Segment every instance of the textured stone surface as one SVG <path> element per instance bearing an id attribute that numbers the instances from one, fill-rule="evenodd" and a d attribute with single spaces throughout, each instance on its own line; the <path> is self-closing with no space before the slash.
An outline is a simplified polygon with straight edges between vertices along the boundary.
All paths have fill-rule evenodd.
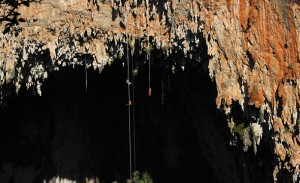
<path id="1" fill-rule="evenodd" d="M 43 80 L 47 78 L 48 73 L 61 67 L 82 64 L 101 70 L 105 64 L 110 63 L 116 58 L 124 58 L 127 46 L 131 48 L 132 53 L 146 52 L 152 48 L 162 49 L 166 56 L 178 51 L 182 53 L 183 58 L 199 59 L 197 54 L 201 48 L 200 40 L 204 38 L 210 58 L 208 67 L 210 78 L 216 81 L 218 92 L 216 103 L 217 108 L 222 108 L 228 115 L 228 123 L 232 130 L 236 123 L 242 123 L 231 118 L 231 114 L 235 112 L 232 108 L 234 103 L 238 102 L 248 123 L 252 126 L 267 124 L 267 131 L 272 131 L 275 157 L 277 165 L 274 169 L 274 181 L 276 181 L 276 174 L 284 168 L 293 173 L 295 182 L 300 172 L 299 106 L 300 44 L 300 6 L 298 1 L 276 0 L 220 0 L 216 1 L 200 0 L 168 0 L 163 1 L 147 0 L 143 1 L 133 0 L 124 1 L 116 0 L 107 1 L 67 0 L 43 0 L 39 2 L 30 2 L 30 6 L 20 5 L 15 11 L 21 13 L 17 17 L 25 20 L 16 25 L 9 26 L 10 30 L 0 34 L 0 76 L 1 98 L 13 91 L 18 92 L 21 86 L 34 87 L 37 93 L 41 95 L 41 87 Z M 0 17 L 6 17 L 12 7 L 2 2 L 0 10 Z M 258 145 L 261 135 L 252 130 L 252 141 Z M 2 21 L 0 30 L 6 30 L 8 21 Z M 255 106 L 258 110 L 254 113 L 251 106 Z M 150 36 L 152 41 L 148 42 Z"/>

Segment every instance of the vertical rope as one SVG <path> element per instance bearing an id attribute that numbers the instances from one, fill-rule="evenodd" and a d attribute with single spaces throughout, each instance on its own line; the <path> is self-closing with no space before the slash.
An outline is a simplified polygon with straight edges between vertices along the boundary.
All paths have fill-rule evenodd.
<path id="1" fill-rule="evenodd" d="M 128 121 L 129 139 L 129 160 L 130 176 L 130 180 L 132 180 L 132 148 L 131 141 L 132 143 L 131 136 L 131 102 L 130 85 L 130 76 L 129 69 L 130 71 L 129 60 L 129 56 L 128 39 L 128 35 L 126 30 L 127 48 L 127 54 L 126 52 L 127 59 L 126 57 L 127 63 L 127 78 L 126 83 L 127 83 L 128 101 L 128 105 L 127 103 L 128 109 Z"/>
<path id="2" fill-rule="evenodd" d="M 152 94 L 151 83 L 151 61 L 150 63 L 151 58 L 149 57 L 151 57 L 150 52 L 151 52 L 149 38 L 148 36 L 148 45 L 147 52 L 148 66 L 148 72 L 149 70 L 148 75 L 148 81 L 149 87 L 148 94 L 149 98 Z"/>
<path id="3" fill-rule="evenodd" d="M 161 101 L 161 105 L 163 108 L 165 99 L 164 88 L 164 81 L 162 77 L 162 81 L 161 92 L 161 98 L 162 96 Z"/>
<path id="4" fill-rule="evenodd" d="M 149 80 L 148 78 L 149 82 L 148 80 L 149 84 L 149 96 L 151 96 L 151 91 L 152 93 L 151 88 L 151 69 L 150 58 L 148 61 L 149 64 L 148 65 L 149 69 L 148 67 L 149 71 L 148 76 Z"/>
<path id="5" fill-rule="evenodd" d="M 87 71 L 87 65 L 86 54 L 85 57 L 85 66 L 84 64 L 85 70 L 85 83 L 86 93 L 87 91 L 88 84 Z"/>
<path id="6" fill-rule="evenodd" d="M 133 71 L 134 71 L 134 63 L 133 56 L 130 58 L 132 58 L 131 67 L 132 65 L 131 69 L 132 79 L 132 114 L 133 130 L 133 156 L 134 170 L 136 170 L 136 138 L 135 121 L 135 83 Z"/>

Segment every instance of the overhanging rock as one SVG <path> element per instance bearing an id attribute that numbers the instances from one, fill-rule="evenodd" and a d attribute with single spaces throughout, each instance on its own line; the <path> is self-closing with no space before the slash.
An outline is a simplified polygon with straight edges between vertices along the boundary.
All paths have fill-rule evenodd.
<path id="1" fill-rule="evenodd" d="M 117 58 L 124 59 L 128 47 L 131 54 L 149 54 L 154 49 L 160 50 L 167 57 L 176 52 L 182 52 L 182 57 L 201 61 L 200 53 L 204 45 L 208 46 L 207 53 L 210 57 L 208 67 L 210 78 L 216 81 L 218 92 L 216 100 L 216 108 L 223 108 L 228 117 L 228 124 L 233 134 L 237 134 L 237 124 L 250 124 L 244 128 L 241 138 L 249 137 L 252 145 L 259 145 L 263 130 L 261 124 L 266 123 L 268 127 L 267 131 L 273 131 L 274 151 L 277 166 L 274 169 L 274 182 L 279 171 L 286 169 L 293 173 L 295 182 L 299 178 L 300 150 L 299 130 L 300 126 L 299 114 L 300 38 L 300 6 L 298 1 L 278 0 L 222 0 L 218 1 L 198 0 L 129 0 L 125 1 L 117 0 L 105 0 L 101 1 L 93 0 L 43 0 L 34 1 L 2 2 L 0 10 L 1 21 L 0 46 L 0 76 L 1 100 L 12 92 L 18 93 L 21 86 L 29 88 L 34 87 L 38 94 L 42 95 L 41 87 L 48 74 L 64 66 L 84 65 L 101 71 L 105 64 L 109 64 Z M 237 101 L 247 121 L 236 121 L 231 117 L 234 112 L 233 106 Z"/>

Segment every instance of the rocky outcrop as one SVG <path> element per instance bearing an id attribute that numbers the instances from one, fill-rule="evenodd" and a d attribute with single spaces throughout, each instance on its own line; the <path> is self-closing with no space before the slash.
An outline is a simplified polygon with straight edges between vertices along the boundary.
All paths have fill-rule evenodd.
<path id="1" fill-rule="evenodd" d="M 18 93 L 22 85 L 28 88 L 34 87 L 38 94 L 42 94 L 41 86 L 48 73 L 59 69 L 64 66 L 84 65 L 101 71 L 104 65 L 111 63 L 116 58 L 124 59 L 129 54 L 139 54 L 150 55 L 153 48 L 159 50 L 167 57 L 171 55 L 180 53 L 182 58 L 173 63 L 184 66 L 185 62 L 192 59 L 202 62 L 203 45 L 208 46 L 207 53 L 210 57 L 208 67 L 210 78 L 216 82 L 218 93 L 216 100 L 217 108 L 223 109 L 228 118 L 228 125 L 233 135 L 239 135 L 247 147 L 250 143 L 255 147 L 260 144 L 262 133 L 270 134 L 274 148 L 274 153 L 276 164 L 274 168 L 274 181 L 281 170 L 285 169 L 292 173 L 295 182 L 299 179 L 300 149 L 299 129 L 300 122 L 299 117 L 300 33 L 300 6 L 299 1 L 278 0 L 223 0 L 216 1 L 200 0 L 167 0 L 163 1 L 153 0 L 130 0 L 124 1 L 118 0 L 104 1 L 78 0 L 55 1 L 42 0 L 16 4 L 1 3 L 0 15 L 2 18 L 0 38 L 0 64 L 1 98 L 14 91 Z M 236 118 L 234 114 L 236 109 L 242 110 L 242 118 Z M 244 124 L 243 133 L 236 133 L 238 124 Z"/>

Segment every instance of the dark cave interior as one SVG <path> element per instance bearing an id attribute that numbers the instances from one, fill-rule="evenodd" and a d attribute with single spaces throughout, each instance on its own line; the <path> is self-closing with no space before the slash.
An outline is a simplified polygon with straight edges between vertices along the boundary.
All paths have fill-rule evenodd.
<path id="1" fill-rule="evenodd" d="M 0 112 L 1 120 L 6 125 L 0 128 L 0 139 L 3 148 L 0 159 L 2 169 L 0 176 L 1 182 L 16 183 L 24 181 L 38 183 L 44 180 L 49 180 L 55 176 L 83 182 L 85 178 L 98 177 L 101 183 L 114 181 L 123 182 L 129 177 L 128 123 L 126 69 L 122 64 L 122 60 L 117 60 L 110 65 L 105 66 L 101 74 L 91 68 L 87 70 L 88 85 L 87 92 L 85 86 L 85 67 L 63 68 L 57 72 L 53 72 L 42 86 L 43 96 L 35 96 L 33 91 L 22 88 L 18 96 L 11 96 L 8 100 L 8 106 L 3 108 Z M 266 149 L 263 154 L 256 157 L 251 153 L 244 153 L 235 147 L 231 147 L 228 142 L 230 137 L 226 124 L 225 117 L 215 107 L 216 88 L 201 63 L 194 61 L 186 62 L 184 71 L 178 65 L 174 75 L 169 68 L 165 71 L 158 60 L 152 59 L 151 76 L 152 96 L 148 97 L 148 76 L 147 63 L 141 65 L 138 74 L 135 78 L 135 85 L 136 157 L 136 169 L 142 172 L 147 171 L 155 182 L 269 182 L 272 175 L 266 175 L 270 170 L 264 166 L 257 166 L 271 162 L 270 157 L 262 163 L 261 157 L 269 156 L 270 152 Z M 165 86 L 162 91 L 162 80 Z"/>

